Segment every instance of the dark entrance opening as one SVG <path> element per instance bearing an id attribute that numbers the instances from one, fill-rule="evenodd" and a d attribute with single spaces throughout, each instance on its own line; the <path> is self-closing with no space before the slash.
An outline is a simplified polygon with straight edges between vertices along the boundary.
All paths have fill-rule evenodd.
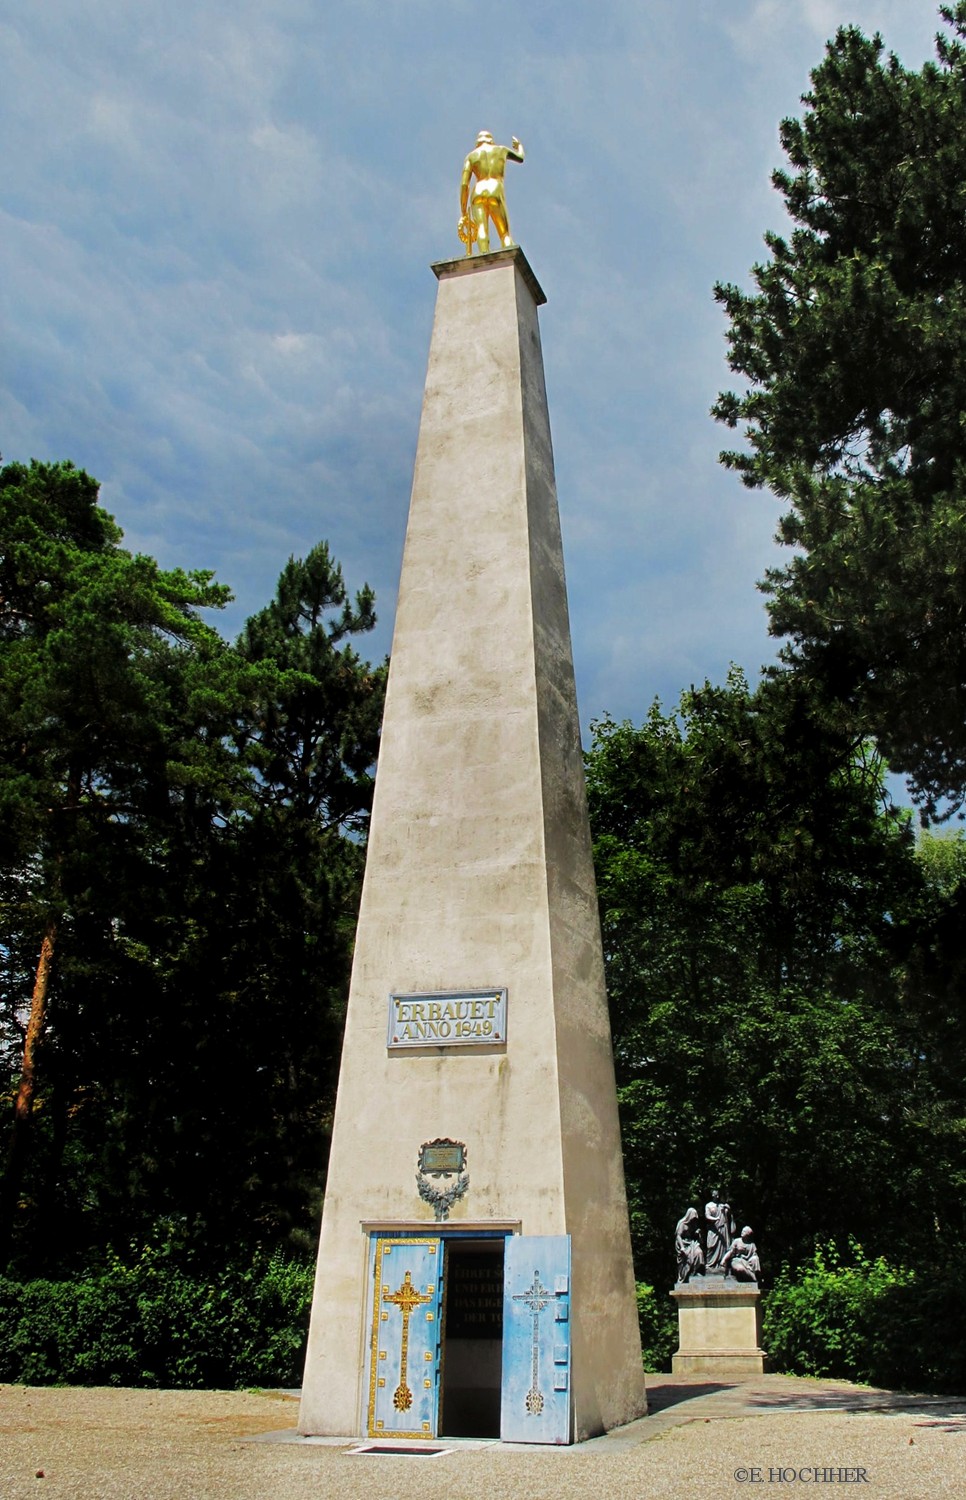
<path id="1" fill-rule="evenodd" d="M 502 1369 L 504 1238 L 478 1239 L 446 1236 L 443 1287 L 440 1434 L 451 1437 L 499 1437 Z"/>

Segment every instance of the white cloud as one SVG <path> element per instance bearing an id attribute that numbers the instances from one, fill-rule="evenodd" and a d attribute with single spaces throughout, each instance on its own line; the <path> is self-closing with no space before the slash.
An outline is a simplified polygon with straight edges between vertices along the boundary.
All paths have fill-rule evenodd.
<path id="1" fill-rule="evenodd" d="M 286 557 L 327 535 L 351 582 L 373 581 L 383 619 L 375 649 L 387 650 L 435 290 L 428 262 L 461 253 L 455 231 L 461 158 L 481 126 L 523 137 L 528 159 L 508 181 L 511 222 L 551 300 L 542 315 L 583 712 L 641 713 L 655 691 L 670 701 L 692 679 L 718 675 L 732 654 L 752 669 L 772 651 L 755 582 L 770 555 L 774 511 L 715 465 L 720 441 L 706 410 L 726 377 L 722 317 L 709 296 L 714 278 L 742 280 L 782 207 L 768 185 L 780 116 L 793 110 L 836 20 L 854 18 L 916 65 L 933 51 L 934 7 L 901 0 L 730 0 L 614 0 L 606 7 L 493 0 L 486 13 L 486 36 L 499 38 L 483 67 L 477 5 L 373 0 L 200 0 L 178 8 L 158 0 L 48 0 L 0 19 L 5 71 L 0 116 L 6 146 L 0 272 L 6 330 L 0 445 L 7 457 L 73 457 L 96 473 L 132 544 L 187 566 L 214 565 L 240 596 L 231 623 L 263 604 Z"/>

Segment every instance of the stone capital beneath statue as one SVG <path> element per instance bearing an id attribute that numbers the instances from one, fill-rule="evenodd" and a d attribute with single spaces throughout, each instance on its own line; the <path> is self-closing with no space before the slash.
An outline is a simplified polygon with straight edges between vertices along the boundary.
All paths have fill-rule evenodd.
<path id="1" fill-rule="evenodd" d="M 431 267 L 438 280 L 444 280 L 456 276 L 481 273 L 511 262 L 515 264 L 520 275 L 530 291 L 537 306 L 545 305 L 547 298 L 522 250 L 518 245 L 472 257 L 463 257 L 433 263 Z"/>

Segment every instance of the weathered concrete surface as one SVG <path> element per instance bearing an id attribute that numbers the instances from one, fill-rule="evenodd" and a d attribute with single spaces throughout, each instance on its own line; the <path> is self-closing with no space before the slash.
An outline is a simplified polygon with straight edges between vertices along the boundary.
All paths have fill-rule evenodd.
<path id="1" fill-rule="evenodd" d="M 966 1402 L 952 1398 L 905 1396 L 834 1382 L 804 1381 L 776 1375 L 724 1387 L 648 1376 L 652 1415 L 603 1437 L 570 1449 L 515 1448 L 496 1444 L 460 1447 L 437 1458 L 349 1457 L 347 1443 L 296 1439 L 296 1401 L 243 1393 L 0 1388 L 0 1495 L 5 1500 L 279 1500 L 505 1500 L 665 1500 L 676 1495 L 701 1500 L 771 1494 L 855 1494 L 874 1500 L 921 1500 L 962 1495 L 966 1458 Z M 867 1481 L 843 1485 L 768 1480 L 769 1468 L 800 1470 L 818 1465 L 866 1468 Z M 761 1483 L 734 1477 L 755 1467 L 764 1470 Z"/>
<path id="2" fill-rule="evenodd" d="M 584 784 L 548 413 L 532 271 L 516 250 L 438 266 L 439 288 L 419 437 L 332 1144 L 300 1423 L 303 1433 L 358 1434 L 365 1353 L 366 1225 L 433 1224 L 431 1210 L 418 1197 L 414 1177 L 419 1144 L 442 1135 L 468 1147 L 470 1190 L 451 1212 L 451 1224 L 514 1223 L 527 1235 L 573 1235 L 573 1387 L 578 1437 L 627 1421 L 645 1408 L 611 1049 Z M 490 1051 L 386 1050 L 387 992 L 473 989 L 508 986 L 508 1040 Z"/>
<path id="3" fill-rule="evenodd" d="M 703 1375 L 721 1379 L 764 1374 L 766 1355 L 760 1346 L 762 1317 L 759 1287 L 700 1277 L 682 1287 L 676 1287 L 671 1294 L 678 1306 L 679 1348 L 672 1358 L 674 1375 Z"/>

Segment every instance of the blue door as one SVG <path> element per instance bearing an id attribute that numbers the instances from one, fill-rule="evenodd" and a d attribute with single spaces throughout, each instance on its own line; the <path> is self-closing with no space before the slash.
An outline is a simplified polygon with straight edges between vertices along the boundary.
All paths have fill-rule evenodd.
<path id="1" fill-rule="evenodd" d="M 443 1262 L 439 1237 L 372 1237 L 370 1252 L 371 1317 L 367 1406 L 367 1434 L 372 1437 L 434 1438 L 437 1432 L 439 1376 L 441 1285 Z"/>
<path id="2" fill-rule="evenodd" d="M 501 1437 L 502 1441 L 567 1444 L 571 1442 L 570 1345 L 570 1236 L 510 1236 L 505 1240 Z"/>

